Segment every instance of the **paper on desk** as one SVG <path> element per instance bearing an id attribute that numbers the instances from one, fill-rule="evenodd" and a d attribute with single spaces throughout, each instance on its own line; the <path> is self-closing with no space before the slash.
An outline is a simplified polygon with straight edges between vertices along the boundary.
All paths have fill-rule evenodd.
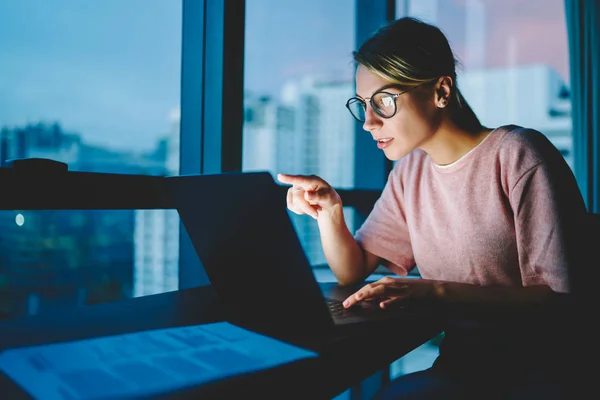
<path id="1" fill-rule="evenodd" d="M 317 356 L 316 353 L 241 328 L 226 322 L 146 331 L 70 342 L 10 349 L 0 353 L 0 369 L 33 397 L 40 400 L 75 399 L 120 398 L 158 394 L 186 387 L 198 385 L 219 379 L 269 368 L 298 360 Z"/>

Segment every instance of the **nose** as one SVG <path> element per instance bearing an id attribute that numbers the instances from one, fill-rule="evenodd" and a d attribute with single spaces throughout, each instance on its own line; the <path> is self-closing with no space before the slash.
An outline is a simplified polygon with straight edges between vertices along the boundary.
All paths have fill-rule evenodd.
<path id="1" fill-rule="evenodd" d="M 363 128 L 364 130 L 369 132 L 376 128 L 380 127 L 382 125 L 382 121 L 381 117 L 374 112 L 373 108 L 368 105 L 367 106 L 365 112 L 365 121 L 363 124 Z"/>

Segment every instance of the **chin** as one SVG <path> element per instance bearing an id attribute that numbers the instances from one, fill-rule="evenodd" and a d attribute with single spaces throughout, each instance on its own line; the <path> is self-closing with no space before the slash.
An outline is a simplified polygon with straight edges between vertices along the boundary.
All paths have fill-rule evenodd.
<path id="1" fill-rule="evenodd" d="M 389 151 L 384 151 L 384 153 L 385 157 L 391 161 L 397 161 L 399 160 L 403 157 L 409 153 L 396 150 L 395 151 L 390 149 Z"/>

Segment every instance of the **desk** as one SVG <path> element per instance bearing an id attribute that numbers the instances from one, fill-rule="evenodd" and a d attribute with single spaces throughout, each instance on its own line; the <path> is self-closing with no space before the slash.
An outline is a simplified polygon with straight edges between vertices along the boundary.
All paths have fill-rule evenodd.
<path id="1" fill-rule="evenodd" d="M 253 398 L 302 399 L 330 399 L 367 378 L 379 370 L 441 332 L 439 321 L 424 317 L 409 326 L 394 321 L 386 323 L 377 329 L 345 336 L 329 346 L 318 338 L 304 338 L 309 347 L 318 352 L 318 357 L 267 370 L 161 396 L 170 399 L 178 398 L 227 399 Z M 15 319 L 0 323 L 0 350 L 13 347 L 73 340 L 152 329 L 207 323 L 221 321 L 221 312 L 215 293 L 209 285 L 194 288 L 114 302 L 88 306 L 63 312 Z M 0 393 L 6 399 L 24 399 L 29 397 L 6 376 L 2 375 L 0 381 Z M 323 291 L 335 289 L 337 285 L 322 283 Z"/>

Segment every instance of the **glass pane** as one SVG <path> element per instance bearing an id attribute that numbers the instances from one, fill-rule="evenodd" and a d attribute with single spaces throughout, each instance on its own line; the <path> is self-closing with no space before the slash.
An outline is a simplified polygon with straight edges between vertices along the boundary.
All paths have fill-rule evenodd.
<path id="1" fill-rule="evenodd" d="M 3 210 L 0 214 L 0 319 L 21 315 L 32 315 L 51 310 L 105 302 L 178 289 L 178 240 L 179 218 L 176 210 L 54 210 L 12 211 Z"/>
<path id="2" fill-rule="evenodd" d="M 40 157 L 66 162 L 72 171 L 83 171 L 161 175 L 179 173 L 179 126 L 182 0 L 114 0 L 92 1 L 68 0 L 11 0 L 0 2 L 0 90 L 0 166 L 10 159 Z M 10 298 L 11 306 L 2 312 L 12 315 L 46 309 L 46 299 L 62 298 L 60 305 L 91 303 L 176 289 L 178 272 L 171 257 L 178 257 L 178 219 L 166 214 L 164 210 L 96 212 L 70 211 L 53 212 L 43 211 L 20 213 L 25 216 L 25 225 L 17 226 L 15 219 L 19 211 L 0 211 L 0 289 L 5 295 L 8 288 L 19 296 Z M 161 244 L 158 238 L 168 238 L 170 242 Z"/>
<path id="3" fill-rule="evenodd" d="M 440 27 L 447 37 L 462 66 L 458 70 L 458 86 L 484 125 L 491 127 L 512 123 L 538 130 L 547 136 L 561 152 L 569 165 L 573 168 L 573 158 L 568 47 L 564 5 L 564 0 L 508 0 L 504 1 L 486 0 L 467 0 L 463 1 L 445 0 L 398 0 L 397 15 L 402 16 L 408 13 Z"/>
<path id="4" fill-rule="evenodd" d="M 354 94 L 352 54 L 355 35 L 354 29 L 355 13 L 354 2 L 345 0 L 286 2 L 271 0 L 247 1 L 246 15 L 245 72 L 243 163 L 243 170 L 267 170 L 273 173 L 308 174 L 319 175 L 335 187 L 354 187 L 354 136 L 355 122 L 345 106 L 346 100 Z M 316 266 L 325 262 L 315 221 L 311 217 L 291 215 L 311 263 Z M 294 39 L 290 46 L 290 38 Z"/>
<path id="5" fill-rule="evenodd" d="M 35 0 L 1 1 L 0 9 L 4 21 L 0 26 L 0 79 L 3 95 L 0 100 L 0 120 L 3 141 L 1 159 L 43 156 L 68 162 L 70 169 L 109 172 L 165 173 L 168 152 L 177 153 L 178 117 L 180 90 L 181 26 L 181 1 L 155 0 L 107 0 L 99 2 L 60 0 L 50 2 Z"/>

